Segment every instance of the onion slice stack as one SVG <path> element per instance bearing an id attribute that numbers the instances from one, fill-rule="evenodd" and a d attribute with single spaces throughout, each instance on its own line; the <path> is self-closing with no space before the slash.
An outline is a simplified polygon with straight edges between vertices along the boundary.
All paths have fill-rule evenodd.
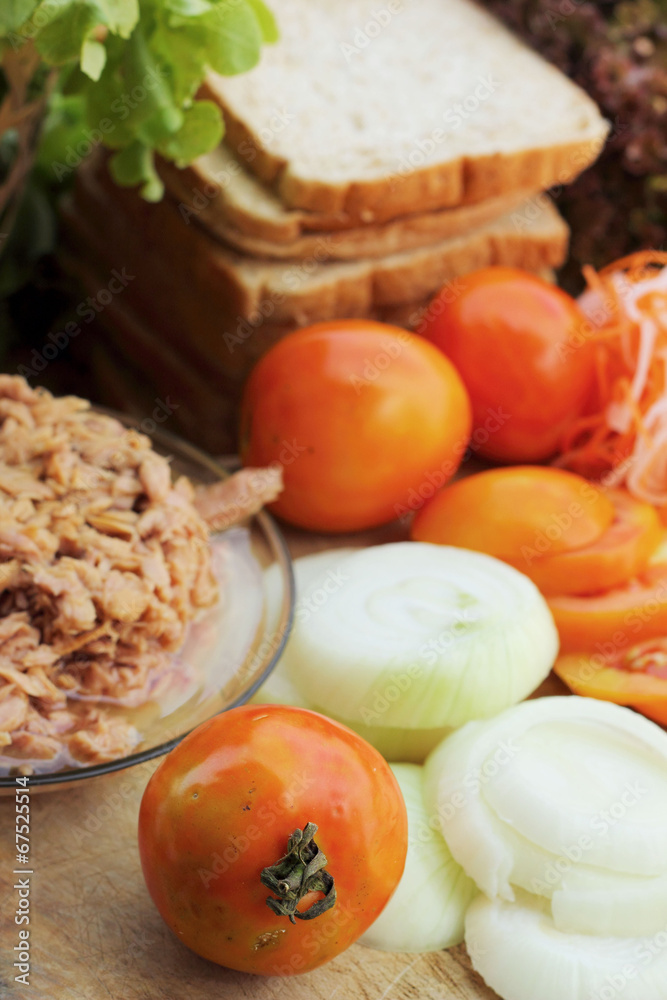
<path id="1" fill-rule="evenodd" d="M 490 721 L 471 723 L 448 738 L 431 754 L 425 765 L 425 797 L 427 812 L 435 814 L 453 856 L 484 893 L 466 915 L 466 941 L 474 966 L 505 1000 L 603 1000 L 620 995 L 625 1000 L 663 1000 L 667 995 L 667 733 L 645 718 L 615 704 L 583 698 L 542 698 L 513 707 Z"/>
<path id="2" fill-rule="evenodd" d="M 442 836 L 431 822 L 425 807 L 423 791 L 423 767 L 412 764 L 392 764 L 391 768 L 402 792 L 408 816 L 408 849 L 404 873 L 394 894 L 380 915 L 359 942 L 376 949 L 406 953 L 415 953 L 439 950 L 458 944 L 463 940 L 465 912 L 478 889 L 453 858 Z"/>

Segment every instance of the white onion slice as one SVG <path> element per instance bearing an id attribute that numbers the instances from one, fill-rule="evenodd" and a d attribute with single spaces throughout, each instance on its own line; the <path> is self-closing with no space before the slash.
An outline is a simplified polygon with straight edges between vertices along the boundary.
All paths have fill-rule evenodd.
<path id="1" fill-rule="evenodd" d="M 422 763 L 427 755 L 452 730 L 448 727 L 437 727 L 433 729 L 409 729 L 398 727 L 369 726 L 357 721 L 336 717 L 339 721 L 357 732 L 389 760 Z M 316 553 L 296 559 L 293 563 L 296 587 L 295 628 L 303 617 L 315 611 L 323 600 L 317 580 L 337 579 L 341 562 L 347 556 L 359 550 L 354 548 L 339 548 Z M 279 662 L 252 700 L 256 703 L 287 704 L 322 711 L 307 701 L 291 679 L 289 668 L 291 649 L 291 639 L 289 639 Z M 278 623 L 279 617 L 282 584 L 278 567 L 272 566 L 264 573 L 265 609 L 268 631 Z"/>
<path id="2" fill-rule="evenodd" d="M 545 678 L 556 655 L 558 639 L 551 615 L 536 587 L 525 576 L 490 556 L 445 546 L 408 542 L 366 548 L 340 561 L 341 582 L 316 613 L 295 624 L 286 669 L 299 692 L 310 704 L 339 718 L 373 727 L 428 729 L 456 727 L 472 719 L 491 716 L 528 695 Z"/>
<path id="3" fill-rule="evenodd" d="M 466 914 L 465 939 L 472 963 L 488 985 L 506 1000 L 664 1000 L 667 995 L 667 925 L 650 936 L 631 938 L 605 937 L 562 933 L 555 928 L 545 900 L 519 892 L 515 904 L 479 896 L 473 901 Z"/>
<path id="4" fill-rule="evenodd" d="M 563 888 L 556 891 L 552 897 L 551 908 L 554 924 L 559 930 L 576 933 L 595 933 L 599 935 L 623 937 L 651 935 L 658 929 L 667 928 L 667 877 L 644 878 L 597 872 L 587 881 L 581 878 L 582 873 L 574 871 L 563 880 Z"/>
<path id="5" fill-rule="evenodd" d="M 534 881 L 544 879 L 554 861 L 560 860 L 569 876 L 579 865 L 642 877 L 667 875 L 667 732 L 626 708 L 589 698 L 540 698 L 514 707 L 486 722 L 472 723 L 448 738 L 430 755 L 425 768 L 426 806 L 438 816 L 453 855 L 488 896 L 514 899 L 513 884 L 539 891 Z M 554 886 L 566 892 L 568 881 Z"/>
<path id="6" fill-rule="evenodd" d="M 357 732 L 389 760 L 422 763 L 426 756 L 452 730 L 447 727 L 428 729 L 408 729 L 397 727 L 367 726 L 360 722 L 336 717 L 339 721 Z M 355 548 L 339 548 L 316 553 L 296 559 L 293 563 L 297 597 L 295 612 L 295 628 L 305 616 L 316 612 L 323 599 L 320 581 L 339 579 L 339 567 L 343 558 L 359 550 Z M 286 704 L 322 711 L 307 701 L 291 679 L 289 668 L 291 649 L 291 639 L 289 639 L 278 664 L 252 699 L 255 703 Z M 279 617 L 282 584 L 278 567 L 272 566 L 264 573 L 265 609 L 268 631 L 278 623 Z"/>
<path id="7" fill-rule="evenodd" d="M 293 567 L 297 600 L 295 605 L 294 622 L 296 627 L 303 618 L 316 612 L 328 595 L 324 588 L 328 580 L 339 581 L 339 565 L 349 555 L 358 550 L 354 548 L 339 548 L 311 554 L 294 560 Z M 288 704 L 305 708 L 313 708 L 290 679 L 289 668 L 291 637 L 287 643 L 278 663 L 252 700 L 257 703 Z M 280 567 L 273 565 L 264 572 L 265 617 L 267 634 L 274 633 L 280 618 L 280 609 L 282 598 L 282 583 Z M 323 585 L 318 582 L 322 577 Z M 276 635 L 275 640 L 282 638 Z"/>
<path id="8" fill-rule="evenodd" d="M 410 764 L 394 764 L 392 768 L 403 794 L 408 816 L 408 850 L 404 874 L 394 894 L 380 915 L 359 941 L 363 944 L 381 950 L 411 953 L 440 950 L 460 943 L 463 939 L 465 911 L 478 889 L 453 859 L 440 833 L 430 825 L 423 798 L 423 768 Z"/>

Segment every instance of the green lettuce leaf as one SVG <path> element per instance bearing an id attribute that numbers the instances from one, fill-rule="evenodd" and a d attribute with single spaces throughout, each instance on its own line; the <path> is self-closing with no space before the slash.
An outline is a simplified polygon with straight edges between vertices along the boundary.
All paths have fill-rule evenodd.
<path id="1" fill-rule="evenodd" d="M 5 34 L 15 31 L 25 23 L 30 17 L 37 6 L 39 0 L 3 0 L 0 4 L 0 37 Z"/>
<path id="2" fill-rule="evenodd" d="M 106 48 L 100 43 L 92 39 L 88 39 L 83 43 L 81 51 L 80 64 L 82 72 L 90 78 L 95 81 L 99 80 L 106 61 Z"/>
<path id="3" fill-rule="evenodd" d="M 217 145 L 222 138 L 223 128 L 219 107 L 211 102 L 202 100 L 197 102 L 183 113 L 183 123 L 180 129 L 157 147 L 159 152 L 168 159 L 173 160 L 179 168 L 185 166 Z"/>
<path id="4" fill-rule="evenodd" d="M 118 34 L 121 38 L 128 39 L 139 20 L 140 13 L 138 0 L 95 0 L 96 4 L 104 18 L 104 23 L 112 33 Z"/>
<path id="5" fill-rule="evenodd" d="M 234 0 L 233 4 L 222 0 L 212 11 L 199 19 L 203 27 L 206 40 L 205 51 L 209 67 L 222 75 L 233 75 L 246 72 L 258 63 L 261 50 L 262 34 L 257 18 L 247 0 Z"/>
<path id="6" fill-rule="evenodd" d="M 78 0 L 70 0 L 69 3 L 59 5 L 60 9 L 39 31 L 35 39 L 36 46 L 45 61 L 54 65 L 61 65 L 79 58 L 83 44 L 89 35 L 100 21 L 100 13 L 92 3 L 83 3 Z M 48 15 L 49 8 L 41 5 Z"/>
<path id="7" fill-rule="evenodd" d="M 195 97 L 209 69 L 228 76 L 248 71 L 259 61 L 262 45 L 277 40 L 276 22 L 263 0 L 40 0 L 0 0 L 0 46 L 31 37 L 46 64 L 62 67 L 61 101 L 77 99 L 78 122 L 73 121 L 74 104 L 63 103 L 47 136 L 52 158 L 41 161 L 64 177 L 78 156 L 77 149 L 102 145 L 117 151 L 111 162 L 113 175 L 120 185 L 141 185 L 145 198 L 159 198 L 163 189 L 152 160 L 156 152 L 182 166 L 213 148 L 221 140 L 224 126 L 218 105 Z M 54 155 L 60 148 L 65 158 Z"/>
<path id="8" fill-rule="evenodd" d="M 262 34 L 263 40 L 266 44 L 272 44 L 278 41 L 279 33 L 277 24 L 274 15 L 264 3 L 263 0 L 247 0 L 248 4 L 252 8 L 257 20 Z"/>

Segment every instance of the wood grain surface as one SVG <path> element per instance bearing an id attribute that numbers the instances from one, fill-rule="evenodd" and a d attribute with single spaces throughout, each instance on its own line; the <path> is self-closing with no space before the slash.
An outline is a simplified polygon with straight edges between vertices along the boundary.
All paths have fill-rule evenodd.
<path id="1" fill-rule="evenodd" d="M 18 898 L 14 840 L 14 797 L 0 798 L 0 997 L 21 1000 L 286 1000 L 489 1000 L 495 996 L 471 970 L 463 947 L 426 955 L 400 955 L 377 952 L 357 945 L 322 969 L 299 977 L 265 979 L 228 971 L 189 952 L 165 926 L 148 896 L 140 869 L 136 834 L 138 810 L 143 790 L 158 761 L 152 762 L 60 790 L 31 795 L 30 936 L 31 967 L 29 987 L 16 983 L 13 964 L 19 929 L 13 921 Z M 331 546 L 333 539 L 292 533 L 289 540 L 295 555 Z M 339 545 L 395 540 L 405 536 L 400 524 L 368 537 L 339 537 Z"/>

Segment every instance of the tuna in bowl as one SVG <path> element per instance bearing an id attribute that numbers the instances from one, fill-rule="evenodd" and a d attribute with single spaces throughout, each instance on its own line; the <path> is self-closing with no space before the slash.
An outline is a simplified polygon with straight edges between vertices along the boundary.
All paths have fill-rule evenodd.
<path id="1" fill-rule="evenodd" d="M 96 410 L 78 397 L 54 397 L 17 377 L 0 376 L 0 786 L 13 785 L 17 775 L 29 774 L 31 786 L 52 785 L 102 773 L 164 753 L 196 725 L 251 696 L 277 660 L 290 625 L 293 597 L 290 561 L 283 538 L 269 515 L 260 509 L 281 487 L 277 470 L 245 470 L 230 477 L 217 463 L 183 442 L 157 431 L 150 439 L 125 418 Z M 278 626 L 265 624 L 262 570 L 274 562 L 282 568 L 284 613 Z"/>

